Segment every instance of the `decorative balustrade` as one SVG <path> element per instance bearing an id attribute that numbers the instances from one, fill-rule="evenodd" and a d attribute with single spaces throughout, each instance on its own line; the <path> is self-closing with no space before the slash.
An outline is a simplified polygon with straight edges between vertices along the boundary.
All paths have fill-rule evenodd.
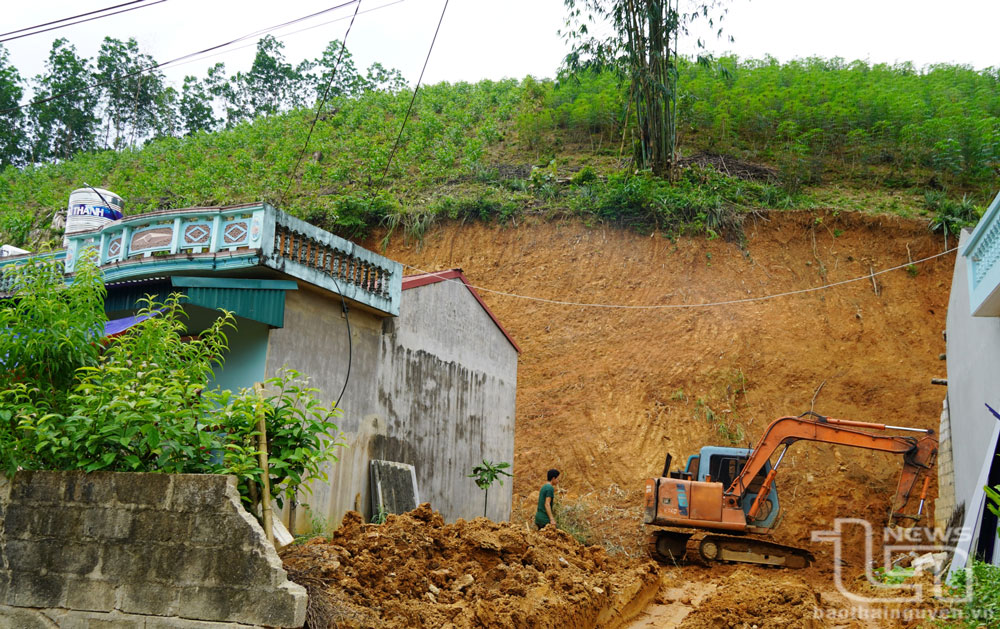
<path id="1" fill-rule="evenodd" d="M 1000 194 L 995 198 L 967 241 L 961 253 L 967 258 L 970 304 L 970 308 L 974 316 L 1000 316 Z"/>
<path id="2" fill-rule="evenodd" d="M 69 235 L 65 261 L 67 274 L 73 274 L 77 259 L 86 250 L 93 250 L 107 281 L 195 271 L 214 271 L 259 266 L 265 266 L 340 294 L 347 298 L 388 314 L 397 315 L 401 290 L 402 266 L 397 263 L 264 204 L 254 204 L 227 208 L 196 208 L 156 212 L 127 218 L 94 230 Z"/>

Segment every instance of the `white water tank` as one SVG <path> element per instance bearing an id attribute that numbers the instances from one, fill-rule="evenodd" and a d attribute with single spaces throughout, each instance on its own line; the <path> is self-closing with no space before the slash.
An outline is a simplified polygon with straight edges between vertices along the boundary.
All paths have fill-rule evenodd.
<path id="1" fill-rule="evenodd" d="M 123 201 L 118 195 L 105 189 L 87 187 L 74 190 L 70 195 L 68 204 L 65 231 L 66 236 L 76 233 L 99 228 L 109 223 L 123 218 Z M 64 239 L 64 246 L 69 242 Z"/>

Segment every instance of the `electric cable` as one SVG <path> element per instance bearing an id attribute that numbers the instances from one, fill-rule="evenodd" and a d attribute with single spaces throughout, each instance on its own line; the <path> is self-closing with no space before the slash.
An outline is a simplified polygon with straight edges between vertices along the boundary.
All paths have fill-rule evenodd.
<path id="1" fill-rule="evenodd" d="M 378 184 L 373 190 L 373 198 L 376 191 L 381 188 L 390 166 L 393 158 L 398 148 L 402 135 L 411 112 L 427 66 L 447 8 L 449 0 L 445 0 L 443 8 L 433 37 L 420 74 L 417 82 L 397 138 L 386 164 Z"/>
<path id="2" fill-rule="evenodd" d="M 145 8 L 168 1 L 166 0 L 156 0 L 147 4 L 123 9 L 114 12 L 82 19 L 75 22 L 53 26 L 47 28 L 2 39 L 0 39 L 0 43 L 11 41 L 51 31 L 108 17 L 127 12 Z"/>
<path id="3" fill-rule="evenodd" d="M 310 140 L 323 107 L 325 104 L 345 51 L 347 40 L 361 4 L 361 0 L 359 0 L 355 6 L 355 10 L 341 43 L 340 52 L 332 70 L 321 98 L 317 103 L 316 110 L 306 138 L 284 191 L 278 201 L 278 206 L 281 206 L 286 195 L 296 177 L 302 159 L 307 149 Z"/>
<path id="4" fill-rule="evenodd" d="M 5 37 L 14 34 L 36 29 L 55 24 L 108 11 L 119 8 L 144 2 L 148 0 L 131 0 L 131 1 L 76 15 L 40 24 L 3 33 L 0 33 L 0 37 Z"/>
<path id="5" fill-rule="evenodd" d="M 757 297 L 692 304 L 670 304 L 640 305 L 574 302 L 537 297 L 496 290 L 468 284 L 476 290 L 508 297 L 564 306 L 615 309 L 651 310 L 707 308 L 770 300 L 778 298 L 824 290 L 851 283 L 870 279 L 875 276 L 911 267 L 957 251 L 957 246 L 940 253 L 873 273 L 820 286 Z M 420 273 L 440 277 L 442 281 L 462 282 L 458 279 L 441 277 L 446 271 L 430 272 L 405 263 L 404 266 Z"/>
<path id="6" fill-rule="evenodd" d="M 208 54 L 196 59 L 192 59 L 170 65 L 173 68 L 192 63 L 216 56 L 223 55 L 257 45 L 256 41 L 229 49 Z M 353 19 L 353 17 L 344 16 L 331 20 L 286 33 L 274 38 L 282 42 L 295 35 L 324 26 L 349 19 Z M 396 0 L 362 11 L 358 11 L 356 15 L 362 15 L 405 2 L 407 0 Z"/>
<path id="7" fill-rule="evenodd" d="M 72 95 L 98 87 L 108 85 L 173 64 L 244 41 L 251 38 L 288 26 L 355 4 L 361 0 L 347 0 L 346 2 L 285 22 L 260 29 L 236 38 L 227 42 L 215 45 L 196 52 L 189 53 L 169 61 L 154 64 L 106 81 L 92 83 L 84 87 L 55 94 L 20 105 L 0 110 L 0 113 L 7 113 L 34 106 L 60 98 Z"/>

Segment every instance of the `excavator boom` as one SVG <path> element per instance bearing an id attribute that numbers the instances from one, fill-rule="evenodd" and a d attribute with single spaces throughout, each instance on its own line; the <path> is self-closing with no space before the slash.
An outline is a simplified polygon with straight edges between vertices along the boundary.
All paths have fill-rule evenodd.
<path id="1" fill-rule="evenodd" d="M 761 471 L 779 446 L 789 446 L 797 441 L 803 440 L 855 447 L 903 455 L 903 467 L 890 515 L 890 520 L 897 516 L 909 517 L 902 513 L 908 501 L 914 485 L 921 471 L 930 469 L 936 457 L 938 443 L 933 430 L 919 431 L 925 434 L 919 439 L 908 436 L 872 434 L 858 429 L 863 428 L 876 430 L 897 429 L 901 430 L 907 428 L 832 418 L 812 413 L 807 413 L 801 416 L 788 416 L 777 419 L 770 424 L 753 450 L 743 469 L 725 492 L 726 501 L 733 505 L 737 504 L 746 492 L 751 480 Z M 769 472 L 767 486 L 771 486 L 777 465 Z M 767 491 L 761 491 L 757 496 L 763 496 Z M 748 514 L 751 518 L 756 514 L 752 511 Z"/>
<path id="2" fill-rule="evenodd" d="M 916 521 L 922 516 L 925 495 L 921 495 L 920 506 L 915 515 L 903 513 L 919 475 L 933 467 L 938 445 L 934 431 L 832 418 L 810 412 L 799 416 L 782 417 L 770 423 L 753 450 L 710 447 L 689 459 L 688 471 L 669 472 L 669 457 L 663 477 L 647 479 L 644 523 L 665 528 L 654 531 L 650 544 L 651 552 L 656 559 L 676 559 L 685 555 L 689 546 L 697 547 L 697 554 L 705 561 L 738 561 L 790 567 L 802 567 L 812 560 L 808 551 L 747 537 L 746 533 L 767 533 L 775 524 L 778 507 L 774 479 L 788 446 L 800 440 L 854 447 L 902 455 L 903 468 L 889 515 L 889 521 L 906 518 Z M 724 450 L 731 467 L 730 475 L 712 478 L 704 466 L 700 476 L 691 470 L 692 461 L 713 460 Z M 921 437 L 873 434 L 873 430 L 894 430 L 921 433 Z M 769 462 L 780 446 L 784 448 L 775 463 Z M 740 469 L 736 469 L 736 461 L 743 461 Z"/>

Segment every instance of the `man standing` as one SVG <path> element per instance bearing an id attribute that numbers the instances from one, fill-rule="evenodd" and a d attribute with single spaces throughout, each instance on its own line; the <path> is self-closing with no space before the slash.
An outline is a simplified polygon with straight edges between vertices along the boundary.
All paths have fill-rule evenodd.
<path id="1" fill-rule="evenodd" d="M 555 525 L 555 518 L 553 513 L 555 488 L 558 484 L 559 472 L 557 469 L 550 469 L 547 473 L 547 483 L 543 485 L 539 493 L 538 504 L 537 510 L 535 516 L 535 524 L 539 530 L 550 524 Z"/>

